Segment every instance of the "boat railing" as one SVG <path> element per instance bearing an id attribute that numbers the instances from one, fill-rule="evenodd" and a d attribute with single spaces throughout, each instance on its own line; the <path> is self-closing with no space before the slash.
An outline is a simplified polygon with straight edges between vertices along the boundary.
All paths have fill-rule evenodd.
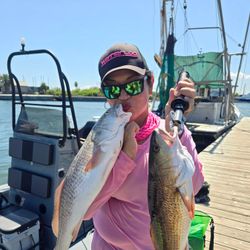
<path id="1" fill-rule="evenodd" d="M 60 141 L 60 145 L 63 146 L 67 137 L 68 132 L 67 129 L 67 116 L 66 109 L 70 109 L 71 113 L 72 120 L 74 128 L 70 132 L 74 133 L 77 139 L 79 149 L 81 145 L 80 141 L 74 108 L 70 89 L 68 80 L 65 75 L 62 71 L 59 61 L 53 53 L 46 49 L 30 50 L 25 50 L 22 44 L 22 49 L 19 51 L 11 53 L 8 58 L 7 63 L 7 67 L 11 85 L 12 93 L 12 127 L 14 131 L 17 125 L 16 120 L 16 106 L 21 104 L 21 107 L 32 106 L 37 106 L 50 107 L 61 108 L 62 112 L 62 120 L 63 132 L 62 137 Z M 16 76 L 12 71 L 12 61 L 14 57 L 30 55 L 34 55 L 35 54 L 44 54 L 50 56 L 56 65 L 58 73 L 60 83 L 61 93 L 61 104 L 56 103 L 54 104 L 48 104 L 31 102 L 27 102 L 23 96 L 19 80 Z"/>

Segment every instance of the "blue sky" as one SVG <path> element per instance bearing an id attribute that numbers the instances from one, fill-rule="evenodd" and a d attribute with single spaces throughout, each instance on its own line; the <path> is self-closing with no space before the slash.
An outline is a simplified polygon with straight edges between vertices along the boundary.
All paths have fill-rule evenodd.
<path id="1" fill-rule="evenodd" d="M 86 88 L 90 86 L 98 86 L 99 80 L 97 65 L 99 58 L 108 47 L 117 42 L 127 42 L 136 44 L 141 50 L 147 60 L 149 66 L 157 77 L 160 72 L 153 58 L 154 54 L 159 52 L 160 42 L 160 0 L 108 0 L 104 1 L 98 0 L 23 0 L 1 0 L 0 7 L 1 11 L 0 18 L 1 39 L 0 46 L 0 73 L 7 73 L 6 62 L 9 54 L 20 49 L 20 38 L 25 37 L 27 50 L 44 48 L 52 51 L 60 61 L 63 71 L 72 85 L 76 80 L 81 88 Z M 250 0 L 222 0 L 222 4 L 229 51 L 233 53 L 242 51 L 237 45 L 243 42 L 250 8 Z M 47 57 L 41 56 L 33 59 L 27 57 L 13 61 L 13 68 L 21 80 L 25 80 L 31 85 L 40 86 L 41 80 L 53 85 L 55 81 L 55 67 Z M 194 51 L 196 55 L 199 49 L 205 52 L 207 48 L 217 50 L 221 48 L 220 37 L 214 33 L 192 33 L 193 35 L 187 38 L 190 46 L 187 50 L 181 43 L 184 39 L 184 28 L 183 11 L 180 7 L 184 0 L 176 0 L 177 10 L 176 36 L 180 42 L 175 51 L 183 53 Z M 187 14 L 189 26 L 194 27 L 203 25 L 208 26 L 218 26 L 218 18 L 216 14 L 216 0 L 186 0 L 188 5 Z M 250 61 L 249 57 L 244 59 L 241 71 L 245 73 L 237 91 L 242 92 L 246 83 L 246 92 L 250 92 Z M 238 68 L 237 64 L 239 56 L 232 63 L 232 72 L 236 73 Z M 249 51 L 249 34 L 247 45 Z"/>

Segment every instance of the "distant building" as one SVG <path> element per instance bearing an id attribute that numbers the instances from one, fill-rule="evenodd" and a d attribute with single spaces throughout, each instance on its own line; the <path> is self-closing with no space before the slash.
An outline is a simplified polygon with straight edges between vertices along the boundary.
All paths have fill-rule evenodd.
<path id="1" fill-rule="evenodd" d="M 20 86 L 22 94 L 33 94 L 37 92 L 39 92 L 39 87 L 31 86 L 28 85 L 26 81 L 19 81 Z M 6 86 L 2 86 L 2 90 L 1 88 L 2 93 L 7 94 L 13 93 L 12 92 L 11 86 L 10 86 L 6 88 Z M 18 93 L 18 90 L 16 86 L 15 87 L 15 93 Z"/>

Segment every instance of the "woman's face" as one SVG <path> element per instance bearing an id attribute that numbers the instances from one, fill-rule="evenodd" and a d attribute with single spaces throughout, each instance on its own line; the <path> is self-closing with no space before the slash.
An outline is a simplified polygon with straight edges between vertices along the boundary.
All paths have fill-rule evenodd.
<path id="1" fill-rule="evenodd" d="M 132 114 L 130 121 L 134 121 L 140 126 L 142 126 L 146 119 L 148 114 L 148 103 L 149 97 L 152 93 L 152 87 L 153 83 L 150 83 L 150 79 L 146 81 L 144 81 L 144 88 L 143 92 L 135 96 L 131 96 L 126 93 L 124 89 L 121 90 L 121 93 L 118 99 L 107 99 L 108 103 L 111 105 L 118 104 L 122 104 L 123 110 L 126 112 L 131 112 Z M 141 78 L 141 75 L 140 75 L 135 72 L 131 70 L 127 70 L 123 69 L 124 70 L 118 70 L 111 73 L 106 77 L 105 81 L 105 85 L 111 84 L 114 85 L 120 85 L 124 83 L 127 83 L 131 81 L 136 80 Z"/>

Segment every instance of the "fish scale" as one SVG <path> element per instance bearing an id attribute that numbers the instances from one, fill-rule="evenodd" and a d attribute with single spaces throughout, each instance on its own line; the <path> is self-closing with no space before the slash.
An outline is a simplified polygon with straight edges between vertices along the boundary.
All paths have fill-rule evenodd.
<path id="1" fill-rule="evenodd" d="M 182 185 L 187 185 L 187 192 L 186 194 L 192 202 L 192 192 L 194 191 L 189 189 L 194 167 L 192 159 L 189 154 L 184 153 L 183 149 L 178 141 L 171 144 L 164 141 L 159 133 L 158 134 L 155 130 L 152 135 L 151 140 L 149 163 L 148 192 L 148 197 L 149 209 L 151 220 L 150 232 L 153 243 L 156 250 L 184 250 L 187 245 L 188 234 L 191 220 L 187 208 L 184 203 L 180 193 L 176 185 L 177 179 L 180 174 L 180 171 L 188 171 L 186 182 Z M 174 139 L 179 140 L 178 137 Z"/>
<path id="2" fill-rule="evenodd" d="M 54 233 L 57 237 L 57 241 L 55 250 L 67 250 L 69 247 L 73 238 L 73 234 L 77 235 L 80 226 L 84 216 L 92 203 L 104 185 L 114 165 L 123 144 L 124 128 L 130 118 L 131 113 L 122 111 L 122 105 L 115 105 L 108 110 L 107 110 L 97 122 L 91 131 L 72 163 L 63 182 L 59 186 L 56 191 L 55 200 L 54 217 L 53 215 L 52 228 Z"/>
<path id="3" fill-rule="evenodd" d="M 65 178 L 65 183 L 63 184 L 69 188 L 65 189 L 64 188 L 64 193 L 63 193 L 61 201 L 61 205 L 64 209 L 62 211 L 60 215 L 60 217 L 65 218 L 69 218 L 72 216 L 73 206 L 74 202 L 80 191 L 77 187 L 83 182 L 86 177 L 87 173 L 83 172 L 83 167 L 91 158 L 92 154 L 87 154 L 83 152 L 92 152 L 93 150 L 93 143 L 89 142 L 92 135 L 92 133 L 90 133 L 84 144 L 81 148 L 75 159 L 72 164 L 73 166 L 67 174 L 67 178 Z M 60 220 L 59 223 L 59 227 L 62 228 L 67 228 L 67 223 L 69 223 L 65 220 Z M 65 233 L 61 230 L 60 229 L 58 239 L 62 238 Z M 71 243 L 71 240 L 72 236 L 70 235 L 70 241 Z M 61 249 L 61 246 L 58 246 L 58 249 Z M 71 232 L 67 232 L 68 234 L 71 234 Z"/>

